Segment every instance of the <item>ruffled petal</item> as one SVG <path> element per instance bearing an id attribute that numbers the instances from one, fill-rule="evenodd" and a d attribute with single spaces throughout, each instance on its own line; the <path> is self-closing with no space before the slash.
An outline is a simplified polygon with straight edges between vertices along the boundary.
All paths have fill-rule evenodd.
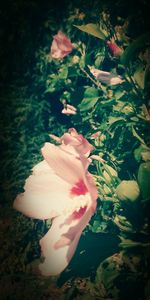
<path id="1" fill-rule="evenodd" d="M 96 201 L 98 197 L 98 193 L 95 181 L 94 180 L 93 175 L 91 173 L 87 172 L 86 176 L 87 180 L 87 186 L 90 194 L 93 201 L 92 201 L 94 209 L 96 208 L 97 203 Z"/>
<path id="2" fill-rule="evenodd" d="M 70 145 L 63 147 L 63 149 L 50 143 L 45 143 L 44 147 L 42 149 L 42 153 L 44 158 L 57 175 L 67 182 L 74 185 L 77 181 L 81 178 L 85 179 L 85 171 L 81 160 L 73 154 L 75 152 L 74 151 L 73 147 L 69 146 Z M 69 150 L 72 149 L 71 151 Z"/>
<path id="3" fill-rule="evenodd" d="M 61 141 L 66 145 L 70 145 L 74 147 L 79 154 L 80 152 L 80 155 L 85 155 L 87 158 L 91 152 L 94 148 L 81 134 L 79 135 L 77 132 L 76 136 L 74 130 L 72 135 L 72 132 L 70 128 L 70 133 L 66 133 L 61 137 Z"/>
<path id="4" fill-rule="evenodd" d="M 70 200 L 70 195 L 69 195 L 71 187 L 69 184 L 55 174 L 46 161 L 42 161 L 33 168 L 33 174 L 28 177 L 25 184 L 24 188 L 25 192 L 17 196 L 14 202 L 14 208 L 19 211 L 28 216 L 33 218 L 42 219 L 52 218 L 58 215 L 63 213 L 68 205 L 71 205 Z"/>
<path id="5" fill-rule="evenodd" d="M 54 36 L 54 40 L 56 41 L 58 46 L 61 50 L 61 51 L 68 52 L 68 53 L 72 51 L 73 47 L 74 48 L 72 43 L 71 42 L 71 41 L 65 34 L 60 31 L 59 31 L 57 35 Z"/>
<path id="6" fill-rule="evenodd" d="M 53 40 L 51 48 L 51 54 L 52 58 L 59 59 L 63 58 L 62 55 L 61 50 L 59 49 L 55 40 Z"/>
<path id="7" fill-rule="evenodd" d="M 81 218 L 76 218 L 74 214 L 65 218 L 64 216 L 60 216 L 54 219 L 51 227 L 47 234 L 42 238 L 40 242 L 42 254 L 45 258 L 44 263 L 40 264 L 39 268 L 42 274 L 46 276 L 51 275 L 56 275 L 62 272 L 66 268 L 73 256 L 75 251 L 82 232 L 88 223 L 92 216 L 93 211 L 90 206 Z"/>

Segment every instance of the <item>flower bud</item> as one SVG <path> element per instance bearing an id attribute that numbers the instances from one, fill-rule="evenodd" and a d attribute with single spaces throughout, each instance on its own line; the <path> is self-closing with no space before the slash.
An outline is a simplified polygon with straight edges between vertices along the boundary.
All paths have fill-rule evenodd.
<path id="1" fill-rule="evenodd" d="M 107 41 L 107 45 L 110 52 L 114 57 L 118 57 L 122 55 L 121 54 L 123 53 L 123 51 L 115 42 Z"/>
<path id="2" fill-rule="evenodd" d="M 108 172 L 105 170 L 104 169 L 103 175 L 108 182 L 111 182 L 112 178 L 111 180 L 110 174 L 112 177 L 117 177 L 118 175 L 115 169 L 114 170 L 111 166 L 107 166 Z"/>
<path id="3" fill-rule="evenodd" d="M 124 180 L 117 186 L 116 191 L 116 193 L 119 199 L 123 201 L 128 200 L 132 202 L 136 201 L 138 198 L 140 194 L 140 190 L 138 185 L 136 181 L 134 180 L 127 180 L 129 181 Z"/>

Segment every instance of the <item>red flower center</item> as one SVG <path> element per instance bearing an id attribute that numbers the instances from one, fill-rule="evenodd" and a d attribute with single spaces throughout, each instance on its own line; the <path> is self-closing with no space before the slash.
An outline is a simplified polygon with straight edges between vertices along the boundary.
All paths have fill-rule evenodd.
<path id="1" fill-rule="evenodd" d="M 76 196 L 85 195 L 88 191 L 88 190 L 83 180 L 82 179 L 80 180 L 72 187 L 70 192 L 72 196 Z"/>

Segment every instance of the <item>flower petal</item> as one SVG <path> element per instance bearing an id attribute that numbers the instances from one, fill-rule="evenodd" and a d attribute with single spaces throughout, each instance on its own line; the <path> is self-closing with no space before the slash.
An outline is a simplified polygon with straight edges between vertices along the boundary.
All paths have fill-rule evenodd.
<path id="1" fill-rule="evenodd" d="M 96 205 L 97 205 L 96 201 L 98 197 L 98 192 L 96 187 L 96 183 L 95 182 L 92 174 L 88 172 L 87 172 L 86 176 L 87 180 L 87 186 L 89 191 L 91 195 L 91 197 L 93 201 L 92 200 L 92 205 L 94 210 L 96 209 Z"/>
<path id="2" fill-rule="evenodd" d="M 125 81 L 120 77 L 122 76 L 111 74 L 113 73 L 108 72 L 93 68 L 94 67 L 90 67 L 90 71 L 96 79 L 100 81 L 105 84 L 110 85 L 115 85 L 120 84 Z"/>
<path id="3" fill-rule="evenodd" d="M 47 162 L 57 175 L 61 177 L 62 179 L 71 184 L 73 184 L 77 182 L 80 178 L 85 178 L 85 171 L 82 164 L 82 161 L 77 157 L 73 154 L 74 150 L 73 148 L 71 153 L 70 149 L 74 147 L 69 146 L 66 145 L 63 149 L 50 143 L 45 143 L 44 147 L 42 148 L 42 152 L 43 156 Z"/>
<path id="4" fill-rule="evenodd" d="M 70 205 L 70 197 L 69 193 L 71 188 L 69 184 L 55 174 L 46 161 L 42 161 L 33 168 L 33 174 L 28 177 L 24 186 L 25 192 L 17 196 L 14 202 L 14 208 L 28 216 L 33 218 L 42 219 L 52 218 L 64 212 L 66 208 L 68 202 Z M 59 190 L 58 188 L 59 185 Z"/>
<path id="5" fill-rule="evenodd" d="M 81 218 L 74 218 L 73 213 L 71 216 L 66 218 L 63 216 L 58 217 L 54 219 L 51 227 L 47 234 L 42 238 L 40 242 L 42 253 L 45 258 L 44 263 L 40 264 L 39 268 L 43 275 L 56 275 L 63 271 L 67 266 L 72 258 L 77 246 L 80 237 L 82 232 L 90 220 L 93 213 L 93 209 L 92 211 L 90 206 Z"/>
<path id="6" fill-rule="evenodd" d="M 74 128 L 70 128 L 69 131 L 69 133 L 65 133 L 61 138 L 62 142 L 66 145 L 70 144 L 72 146 L 76 149 L 76 151 L 82 155 L 85 155 L 87 158 L 91 152 L 94 148 L 87 140 L 82 134 L 78 134 L 76 130 Z"/>

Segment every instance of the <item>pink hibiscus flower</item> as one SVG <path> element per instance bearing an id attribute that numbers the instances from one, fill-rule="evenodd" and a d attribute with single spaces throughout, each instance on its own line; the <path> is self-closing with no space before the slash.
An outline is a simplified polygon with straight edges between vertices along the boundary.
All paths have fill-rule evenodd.
<path id="1" fill-rule="evenodd" d="M 60 31 L 55 35 L 54 36 L 50 51 L 51 53 L 52 58 L 57 59 L 62 59 L 66 56 L 71 53 L 74 47 L 69 38 Z"/>
<path id="2" fill-rule="evenodd" d="M 56 146 L 50 143 L 46 143 L 42 149 L 44 160 L 36 165 L 33 169 L 33 173 L 26 181 L 24 188 L 24 193 L 18 195 L 14 202 L 14 208 L 21 212 L 27 216 L 43 220 L 48 218 L 52 219 L 52 225 L 48 232 L 40 241 L 42 255 L 45 259 L 39 266 L 41 273 L 46 276 L 51 275 L 56 275 L 60 273 L 66 268 L 74 253 L 83 230 L 89 222 L 96 209 L 96 201 L 98 196 L 96 187 L 92 176 L 88 171 L 90 160 L 83 154 L 88 152 L 83 150 L 85 141 L 82 143 L 81 154 L 80 153 L 78 145 L 73 146 L 73 139 L 65 143 L 68 136 L 64 134 L 61 138 L 62 142 L 61 146 Z M 78 142 L 78 135 L 75 129 L 71 129 L 74 133 Z M 87 144 L 85 142 L 85 148 L 87 148 Z"/>

